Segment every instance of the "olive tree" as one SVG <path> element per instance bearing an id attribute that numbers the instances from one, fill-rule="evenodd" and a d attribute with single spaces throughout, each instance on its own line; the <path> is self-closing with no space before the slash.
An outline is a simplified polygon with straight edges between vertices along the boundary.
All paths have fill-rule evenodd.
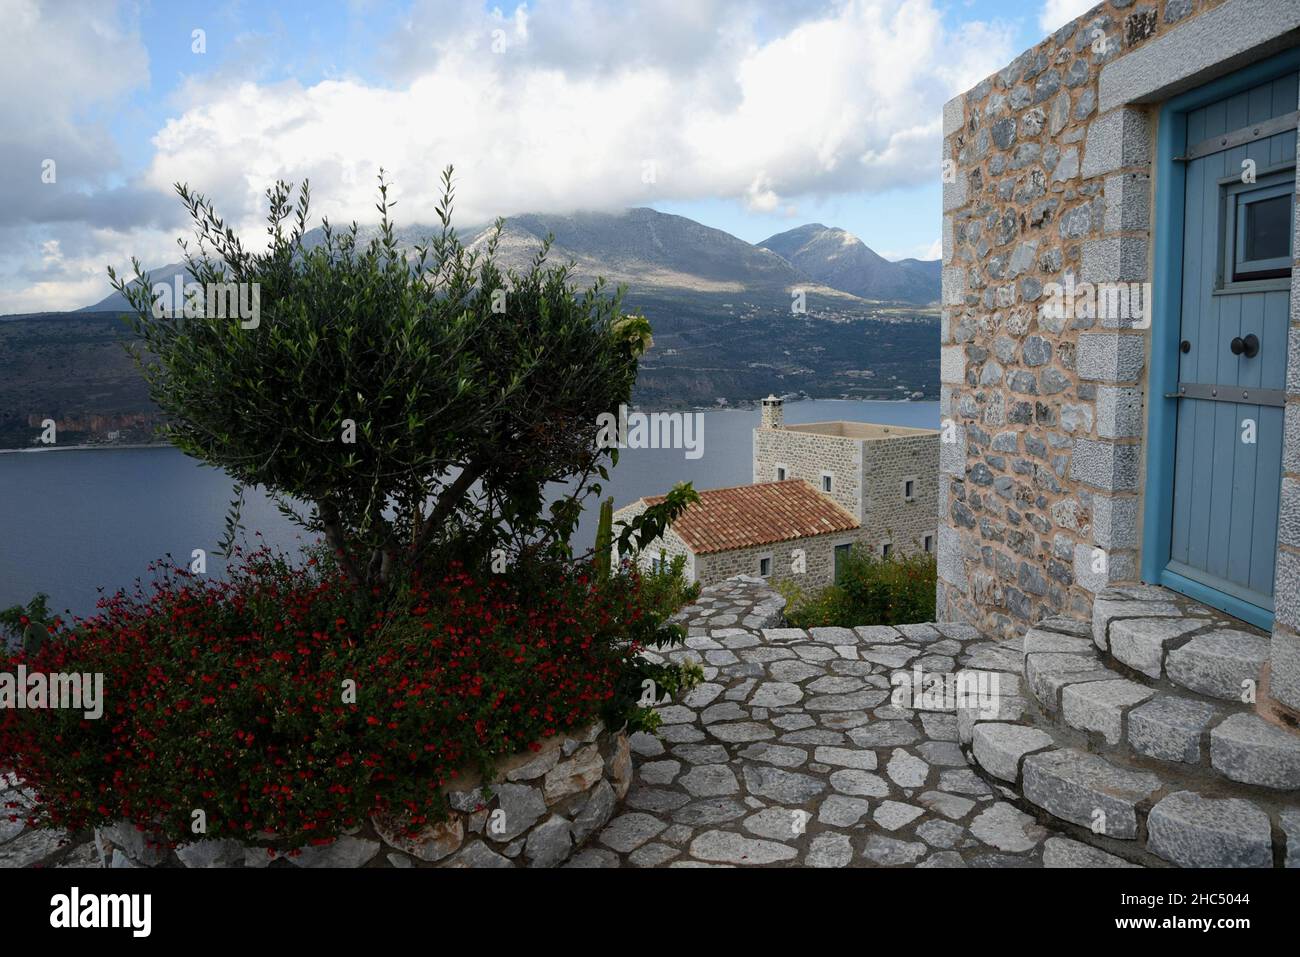
<path id="1" fill-rule="evenodd" d="M 566 552 L 584 493 L 596 491 L 616 450 L 596 447 L 597 416 L 629 400 L 640 356 L 650 343 L 647 321 L 621 312 L 621 290 L 607 295 L 602 284 L 575 290 L 569 266 L 548 264 L 549 240 L 523 272 L 497 268 L 501 220 L 481 250 L 469 251 L 452 228 L 453 180 L 450 166 L 443 174 L 438 226 L 426 242 L 405 250 L 396 238 L 386 180 L 380 170 L 377 235 L 362 243 L 356 223 L 338 233 L 324 220 L 318 241 L 309 241 L 310 187 L 278 182 L 270 190 L 266 249 L 251 252 L 204 196 L 179 183 L 175 187 L 193 222 L 198 248 L 181 241 L 186 267 L 196 283 L 169 311 L 166 292 L 133 262 L 131 279 L 108 270 L 114 286 L 132 305 L 128 320 L 138 339 L 132 351 L 165 418 L 164 436 L 184 452 L 229 473 L 242 487 L 263 486 L 289 516 L 324 536 L 353 583 L 373 588 L 388 580 L 395 564 L 482 557 L 487 550 Z M 258 314 L 227 308 L 219 291 L 235 290 Z M 571 493 L 548 505 L 556 482 L 567 483 Z"/>

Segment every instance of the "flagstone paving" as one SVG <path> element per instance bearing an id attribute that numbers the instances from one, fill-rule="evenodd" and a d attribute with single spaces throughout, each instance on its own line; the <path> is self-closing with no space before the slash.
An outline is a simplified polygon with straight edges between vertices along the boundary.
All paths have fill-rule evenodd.
<path id="1" fill-rule="evenodd" d="M 704 665 L 705 680 L 679 704 L 665 707 L 660 735 L 636 734 L 631 743 L 638 762 L 633 784 L 617 814 L 566 867 L 810 866 L 1027 867 L 1131 866 L 1122 860 L 1065 836 L 1004 800 L 1009 795 L 972 771 L 960 750 L 955 710 L 941 701 L 915 702 L 909 693 L 894 695 L 893 673 L 950 674 L 997 647 L 968 626 L 950 624 L 799 629 L 777 626 L 783 601 L 760 579 L 734 579 L 711 588 L 680 616 L 688 628 L 687 647 L 668 654 L 674 661 L 690 656 Z"/>

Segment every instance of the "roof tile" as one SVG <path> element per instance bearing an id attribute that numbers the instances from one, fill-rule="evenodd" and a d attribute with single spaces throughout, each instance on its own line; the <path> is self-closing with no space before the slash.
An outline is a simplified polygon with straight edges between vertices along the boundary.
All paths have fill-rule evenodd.
<path id="1" fill-rule="evenodd" d="M 801 479 L 699 491 L 700 501 L 692 505 L 673 523 L 672 528 L 697 555 L 757 546 L 857 528 L 859 523 L 848 511 Z M 663 502 L 664 496 L 645 497 L 648 506 Z"/>

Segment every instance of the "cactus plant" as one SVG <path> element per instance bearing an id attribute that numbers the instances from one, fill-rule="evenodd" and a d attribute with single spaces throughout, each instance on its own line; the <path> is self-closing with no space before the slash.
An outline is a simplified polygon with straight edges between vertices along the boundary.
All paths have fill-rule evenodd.
<path id="1" fill-rule="evenodd" d="M 602 582 L 608 579 L 612 563 L 613 531 L 613 498 L 607 498 L 601 504 L 595 542 L 594 563 L 594 573 L 597 580 Z"/>
<path id="2" fill-rule="evenodd" d="M 42 643 L 47 633 L 47 629 L 44 625 L 33 622 L 26 626 L 22 639 L 22 647 L 24 652 L 28 657 L 35 656 L 39 651 Z"/>

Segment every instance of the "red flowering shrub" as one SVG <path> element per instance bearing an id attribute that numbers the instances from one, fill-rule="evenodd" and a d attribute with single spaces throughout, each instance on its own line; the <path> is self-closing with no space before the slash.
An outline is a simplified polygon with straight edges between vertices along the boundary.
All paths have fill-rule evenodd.
<path id="1" fill-rule="evenodd" d="M 34 824 L 78 828 L 124 819 L 160 833 L 170 842 L 194 841 L 194 811 L 203 810 L 207 835 L 287 847 L 329 839 L 377 810 L 401 811 L 416 826 L 445 812 L 438 789 L 464 767 L 487 770 L 495 760 L 597 718 L 644 727 L 650 714 L 636 702 L 646 675 L 670 693 L 681 679 L 681 671 L 634 658 L 641 645 L 681 639 L 644 610 L 636 576 L 617 576 L 599 585 L 560 568 L 526 584 L 504 575 L 474 576 L 459 568 L 432 585 L 411 584 L 379 610 L 356 599 L 344 574 L 314 563 L 303 569 L 261 552 L 219 582 L 174 573 L 155 584 L 152 594 L 119 595 L 103 601 L 97 617 L 51 630 L 37 650 L 0 658 L 0 671 L 103 673 L 103 716 L 91 721 L 79 709 L 0 710 L 0 770 L 13 769 L 40 798 L 29 815 Z"/>

